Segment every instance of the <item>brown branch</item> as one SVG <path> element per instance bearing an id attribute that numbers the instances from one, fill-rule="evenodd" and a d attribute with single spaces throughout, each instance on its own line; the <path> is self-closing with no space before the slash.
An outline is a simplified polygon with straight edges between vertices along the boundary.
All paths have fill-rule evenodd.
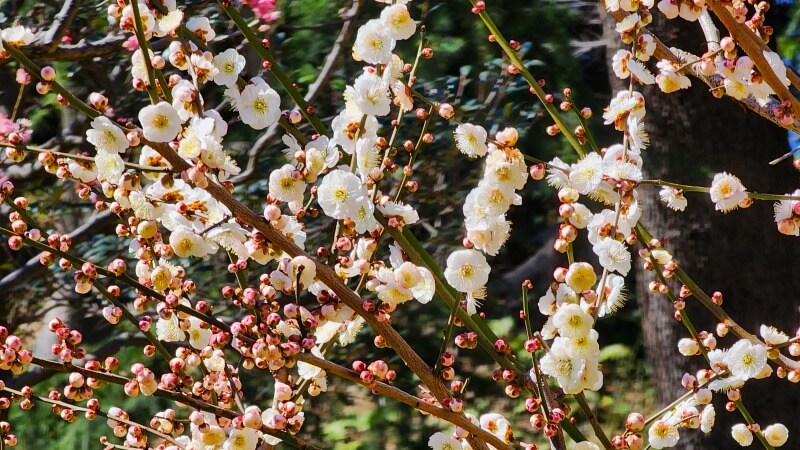
<path id="1" fill-rule="evenodd" d="M 108 372 L 95 371 L 64 363 L 33 357 L 32 363 L 52 371 L 68 373 L 75 372 L 98 380 L 123 386 L 130 381 L 128 378 Z M 235 411 L 222 408 L 208 403 L 180 392 L 166 390 L 158 388 L 152 396 L 168 399 L 180 404 L 187 405 L 198 410 L 209 412 L 218 416 L 233 419 L 241 415 Z M 304 449 L 318 449 L 320 448 L 288 433 L 274 430 L 263 425 L 260 430 L 266 434 L 276 437 L 297 448 Z"/>
<path id="2" fill-rule="evenodd" d="M 104 344 L 94 352 L 86 355 L 86 357 L 80 360 L 74 360 L 72 364 L 78 366 L 89 360 L 102 361 L 108 356 L 114 355 L 123 348 L 135 345 L 143 345 L 149 343 L 145 337 L 125 332 Z M 25 386 L 33 386 L 42 382 L 63 371 L 50 369 L 38 365 L 30 369 L 23 374 L 12 378 L 6 381 L 6 386 L 16 389 L 20 389 Z"/>
<path id="3" fill-rule="evenodd" d="M 377 317 L 363 308 L 362 299 L 341 280 L 331 266 L 318 261 L 273 227 L 260 215 L 242 204 L 226 188 L 214 181 L 209 180 L 208 186 L 204 188 L 211 196 L 228 208 L 235 217 L 258 231 L 278 249 L 293 257 L 303 256 L 316 263 L 318 279 L 330 288 L 342 302 L 364 318 L 367 323 L 378 333 L 384 337 L 388 346 L 394 350 L 441 404 L 450 394 L 444 383 L 389 323 L 379 321 Z M 154 143 L 143 139 L 143 143 L 154 149 L 177 170 L 182 172 L 191 168 L 190 164 L 167 145 L 162 143 Z M 53 83 L 53 89 L 65 96 L 73 107 L 93 118 L 97 115 L 96 111 L 81 101 L 57 83 Z M 11 47 L 3 45 L 11 55 L 37 74 L 40 70 L 20 51 Z M 488 450 L 486 442 L 469 438 L 470 445 L 477 450 Z"/>
<path id="4" fill-rule="evenodd" d="M 0 280 L 0 297 L 6 297 L 9 291 L 14 288 L 19 286 L 22 282 L 31 278 L 46 270 L 46 267 L 39 262 L 40 254 L 29 259 L 25 264 L 1 279 Z M 72 238 L 73 245 L 86 239 L 97 235 L 98 229 L 112 222 L 116 216 L 108 210 L 99 214 L 89 221 L 67 234 Z"/>
<path id="5" fill-rule="evenodd" d="M 771 52 L 764 42 L 750 30 L 736 20 L 719 0 L 710 0 L 706 5 L 720 20 L 737 43 L 752 60 L 759 72 L 781 101 L 791 101 L 791 109 L 794 116 L 800 119 L 800 105 L 785 85 L 781 81 L 771 68 L 764 55 L 765 51 Z M 793 71 L 786 68 L 787 74 Z"/>
<path id="6" fill-rule="evenodd" d="M 304 98 L 308 104 L 313 102 L 321 91 L 321 87 L 328 81 L 333 73 L 340 58 L 344 43 L 350 38 L 355 28 L 355 21 L 362 5 L 362 0 L 354 0 L 353 5 L 342 16 L 344 23 L 338 36 L 328 54 L 318 76 L 310 86 Z M 270 127 L 267 132 L 260 136 L 248 151 L 248 159 L 244 170 L 229 181 L 237 183 L 247 180 L 256 173 L 255 168 L 259 153 L 270 144 L 278 135 L 279 127 L 277 123 Z M 295 106 L 294 110 L 299 109 Z"/>
<path id="7" fill-rule="evenodd" d="M 773 113 L 773 109 L 781 103 L 775 100 L 768 100 L 766 105 L 762 106 L 751 96 L 738 101 L 742 105 L 769 121 L 783 128 L 794 131 L 800 132 L 800 121 L 796 120 L 790 125 L 783 125 Z M 659 59 L 667 60 L 676 64 L 681 65 L 698 59 L 698 57 L 688 52 L 668 48 L 658 37 L 646 29 L 642 29 L 642 33 L 652 36 L 653 41 L 656 45 L 654 56 Z M 712 89 L 717 88 L 722 85 L 722 77 L 715 75 L 708 77 L 696 71 L 693 66 L 685 68 L 685 72 L 704 83 Z M 608 12 L 618 21 L 625 19 L 629 15 L 624 10 Z M 605 7 L 601 2 L 601 6 L 605 9 Z"/>
<path id="8" fill-rule="evenodd" d="M 77 61 L 81 60 L 107 56 L 120 52 L 123 44 L 127 38 L 121 34 L 117 34 L 104 37 L 96 41 L 88 41 L 82 40 L 75 44 L 58 45 L 52 52 L 42 44 L 34 44 L 24 47 L 25 54 L 33 60 L 64 61 Z"/>
<path id="9" fill-rule="evenodd" d="M 386 383 L 377 382 L 373 385 L 369 385 L 361 381 L 360 377 L 353 371 L 329 361 L 314 356 L 308 353 L 300 353 L 297 359 L 322 369 L 329 373 L 369 388 L 378 394 L 390 397 L 415 409 L 424 412 L 462 428 L 471 434 L 481 438 L 486 442 L 498 449 L 511 449 L 511 447 L 494 435 L 476 425 L 462 415 L 453 412 L 427 403 L 421 399 Z"/>
<path id="10" fill-rule="evenodd" d="M 43 39 L 43 45 L 49 53 L 55 53 L 57 50 L 62 39 L 66 34 L 70 26 L 77 14 L 81 0 L 65 0 L 61 9 L 54 18 L 51 26 L 46 33 Z"/>
<path id="11" fill-rule="evenodd" d="M 331 267 L 318 261 L 273 227 L 260 215 L 243 205 L 224 187 L 210 180 L 205 190 L 213 197 L 228 208 L 233 216 L 259 231 L 270 242 L 277 248 L 292 257 L 303 256 L 315 262 L 318 279 L 330 288 L 342 302 L 358 314 L 379 334 L 385 338 L 388 347 L 393 349 L 431 392 L 440 403 L 450 395 L 449 390 L 430 368 L 389 323 L 379 321 L 374 314 L 363 309 L 361 297 L 346 286 Z M 160 153 L 176 170 L 185 171 L 191 167 L 186 161 L 167 145 L 149 142 L 143 142 Z M 475 449 L 487 449 L 485 442 L 473 440 L 469 441 Z"/>

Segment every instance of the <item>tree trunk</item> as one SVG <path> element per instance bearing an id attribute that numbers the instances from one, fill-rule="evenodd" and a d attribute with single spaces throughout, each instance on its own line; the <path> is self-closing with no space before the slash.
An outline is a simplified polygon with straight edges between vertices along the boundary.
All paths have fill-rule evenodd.
<path id="1" fill-rule="evenodd" d="M 684 212 L 672 212 L 659 201 L 657 187 L 640 188 L 640 200 L 645 211 L 642 221 L 656 237 L 669 239 L 668 248 L 683 268 L 707 292 L 721 291 L 724 295 L 724 309 L 742 326 L 755 334 L 762 323 L 774 325 L 792 336 L 797 327 L 800 280 L 797 273 L 800 239 L 779 234 L 773 221 L 772 203 L 759 201 L 750 208 L 724 214 L 715 211 L 708 194 L 686 193 L 689 205 Z M 691 89 L 667 95 L 653 86 L 636 88 L 646 97 L 646 121 L 652 146 L 643 152 L 646 177 L 709 187 L 713 174 L 726 171 L 739 177 L 748 189 L 759 192 L 786 193 L 798 188 L 798 174 L 788 161 L 774 167 L 767 162 L 788 151 L 787 133 L 727 98 L 716 101 L 701 82 L 694 80 Z M 673 317 L 674 310 L 666 296 L 649 294 L 648 283 L 656 278 L 637 264 L 637 296 L 642 315 L 646 351 L 660 403 L 667 404 L 686 391 L 681 386 L 681 376 L 704 365 L 701 357 L 685 358 L 677 352 L 677 340 L 690 335 Z M 744 403 L 762 428 L 777 421 L 783 423 L 791 430 L 787 449 L 800 447 L 800 425 L 795 417 L 800 404 L 800 391 L 786 381 L 772 378 L 748 382 L 742 393 Z M 736 447 L 730 436 L 730 426 L 744 421 L 738 412 L 725 412 L 725 396 L 716 394 L 717 424 L 710 437 L 702 438 L 700 431 L 683 431 L 679 449 L 715 449 Z M 701 54 L 706 43 L 699 26 L 679 19 L 668 21 L 656 11 L 650 28 L 667 44 Z M 627 81 L 617 80 L 610 68 L 611 57 L 620 47 L 619 38 L 607 20 L 605 31 L 609 71 L 613 92 L 627 88 Z M 698 329 L 714 332 L 716 321 L 691 297 L 687 302 L 688 313 Z M 720 347 L 729 347 L 736 339 L 733 335 L 718 340 Z"/>

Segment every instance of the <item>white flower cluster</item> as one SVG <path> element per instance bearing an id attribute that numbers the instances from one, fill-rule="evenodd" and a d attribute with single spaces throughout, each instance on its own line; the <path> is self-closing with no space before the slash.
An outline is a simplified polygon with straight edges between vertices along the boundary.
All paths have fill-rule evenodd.
<path id="1" fill-rule="evenodd" d="M 539 311 L 548 318 L 542 330 L 543 338 L 554 339 L 547 353 L 540 361 L 542 372 L 556 379 L 560 387 L 568 394 L 576 394 L 588 389 L 597 391 L 603 384 L 603 375 L 599 368 L 598 358 L 599 354 L 598 333 L 593 328 L 595 320 L 590 313 L 594 308 L 596 294 L 593 290 L 598 279 L 591 264 L 580 262 L 571 264 L 563 279 L 545 293 L 539 300 Z M 605 297 L 608 305 L 607 310 L 615 309 L 609 305 L 620 305 L 624 300 L 620 276 L 620 284 Z"/>
<path id="2" fill-rule="evenodd" d="M 513 435 L 510 422 L 503 416 L 497 413 L 490 413 L 484 414 L 477 418 L 469 413 L 465 413 L 466 418 L 475 425 L 492 434 L 503 442 L 511 443 Z M 459 450 L 472 448 L 465 440 L 470 435 L 468 431 L 460 427 L 456 427 L 455 431 L 450 435 L 440 432 L 435 433 L 429 438 L 428 445 L 432 450 Z"/>
<path id="3" fill-rule="evenodd" d="M 654 76 L 644 64 L 650 60 L 656 48 L 653 36 L 643 30 L 652 21 L 653 0 L 638 1 L 634 0 L 612 0 L 604 3 L 609 11 L 623 11 L 630 13 L 616 25 L 616 29 L 624 43 L 631 45 L 631 50 L 621 49 L 613 57 L 612 71 L 621 79 L 633 78 L 642 84 L 657 84 L 663 92 L 670 93 L 687 88 L 692 84 L 685 73 L 683 64 L 677 61 L 661 60 L 656 63 L 658 73 Z M 731 37 L 725 37 L 720 43 L 723 54 L 709 52 L 691 66 L 694 71 L 706 77 L 717 75 L 723 78 L 724 93 L 738 100 L 751 96 L 763 106 L 775 92 L 757 71 L 751 58 L 746 55 L 738 56 L 735 50 L 735 43 Z M 668 19 L 674 19 L 678 17 L 691 22 L 696 21 L 706 9 L 705 1 L 675 0 L 659 0 L 657 9 Z M 778 54 L 764 49 L 763 56 L 778 79 L 785 87 L 790 85 L 786 67 Z M 745 21 L 745 16 L 739 16 L 741 22 Z"/>
<path id="4" fill-rule="evenodd" d="M 677 445 L 680 439 L 679 428 L 698 429 L 708 434 L 713 428 L 716 418 L 716 410 L 710 402 L 711 396 L 701 397 L 696 395 L 686 400 L 681 402 L 658 419 L 654 421 L 648 430 L 648 442 L 652 448 L 657 449 L 669 448 Z M 698 397 L 702 400 L 702 404 L 698 401 Z"/>

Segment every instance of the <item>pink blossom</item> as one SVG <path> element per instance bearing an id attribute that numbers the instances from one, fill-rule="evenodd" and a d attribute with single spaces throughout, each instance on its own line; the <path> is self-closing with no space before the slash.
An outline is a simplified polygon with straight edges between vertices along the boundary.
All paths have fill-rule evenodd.
<path id="1" fill-rule="evenodd" d="M 0 113 L 0 142 L 8 142 L 11 134 L 15 133 L 21 137 L 23 142 L 26 142 L 30 139 L 32 132 L 29 128 L 30 122 L 26 119 L 22 119 L 15 121 L 10 120 L 7 115 Z"/>
<path id="2" fill-rule="evenodd" d="M 130 51 L 134 51 L 138 49 L 139 48 L 139 44 L 137 39 L 135 35 L 131 35 L 123 44 L 123 48 Z"/>
<path id="3" fill-rule="evenodd" d="M 271 23 L 278 19 L 280 12 L 275 11 L 277 6 L 276 0 L 251 0 L 248 2 L 256 17 L 267 23 Z"/>

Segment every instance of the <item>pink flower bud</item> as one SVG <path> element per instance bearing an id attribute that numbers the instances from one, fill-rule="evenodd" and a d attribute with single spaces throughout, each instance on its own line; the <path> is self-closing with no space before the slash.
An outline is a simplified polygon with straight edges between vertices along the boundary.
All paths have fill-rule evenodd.
<path id="1" fill-rule="evenodd" d="M 644 428 L 645 422 L 644 416 L 640 413 L 636 412 L 632 412 L 627 416 L 625 425 L 626 429 L 635 433 L 640 431 Z"/>
<path id="2" fill-rule="evenodd" d="M 723 37 L 720 41 L 720 47 L 726 52 L 733 52 L 735 49 L 736 44 L 733 38 L 729 36 L 725 36 L 727 37 Z"/>
<path id="3" fill-rule="evenodd" d="M 27 85 L 31 83 L 32 81 L 32 77 L 30 73 L 25 69 L 23 68 L 19 68 L 16 72 L 16 82 L 22 85 Z"/>
<path id="4" fill-rule="evenodd" d="M 448 120 L 454 117 L 455 113 L 453 106 L 448 103 L 444 103 L 439 106 L 438 113 L 443 119 Z"/>

